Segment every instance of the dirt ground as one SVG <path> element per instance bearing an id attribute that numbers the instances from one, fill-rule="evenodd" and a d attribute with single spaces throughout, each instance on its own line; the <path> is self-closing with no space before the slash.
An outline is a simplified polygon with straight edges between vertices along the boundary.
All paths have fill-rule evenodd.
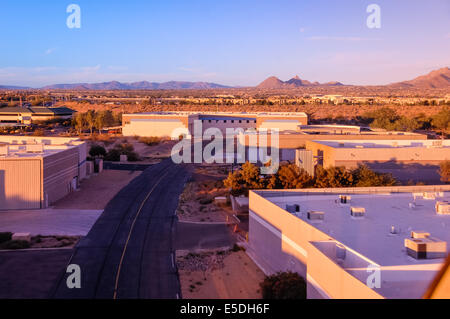
<path id="1" fill-rule="evenodd" d="M 184 299 L 261 299 L 261 293 L 259 285 L 264 279 L 264 274 L 248 256 L 244 251 L 232 252 L 234 251 L 220 251 L 198 254 L 189 254 L 185 256 L 177 256 L 177 262 L 181 284 L 182 294 Z"/>
<path id="2" fill-rule="evenodd" d="M 108 202 L 125 186 L 142 173 L 138 171 L 128 171 L 104 170 L 101 174 L 91 176 L 89 179 L 83 180 L 79 191 L 72 192 L 72 193 L 55 203 L 52 207 L 59 209 L 75 209 L 100 210 L 104 209 Z"/>
<path id="3" fill-rule="evenodd" d="M 226 178 L 228 172 L 227 168 L 219 166 L 200 165 L 195 168 L 191 181 L 186 184 L 184 191 L 180 197 L 179 205 L 177 211 L 180 221 L 203 222 L 224 222 L 231 221 L 232 212 L 230 204 L 222 205 L 214 204 L 214 197 L 227 196 L 228 192 L 222 181 Z"/>
<path id="4" fill-rule="evenodd" d="M 99 145 L 104 147 L 108 151 L 114 148 L 117 144 L 127 143 L 133 145 L 135 151 L 139 156 L 141 160 L 139 163 L 146 164 L 154 164 L 159 162 L 163 159 L 171 156 L 171 152 L 173 147 L 176 143 L 176 141 L 168 140 L 162 140 L 159 144 L 150 146 L 144 143 L 140 142 L 138 138 L 132 137 L 126 137 L 103 134 L 101 135 L 94 135 L 91 137 L 86 137 L 86 141 L 88 144 L 88 151 L 92 145 Z"/>

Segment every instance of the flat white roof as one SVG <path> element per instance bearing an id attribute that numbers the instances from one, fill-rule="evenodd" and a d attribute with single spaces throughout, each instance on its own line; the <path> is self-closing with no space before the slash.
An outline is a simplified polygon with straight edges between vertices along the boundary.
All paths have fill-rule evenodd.
<path id="1" fill-rule="evenodd" d="M 286 210 L 286 204 L 291 205 L 296 204 L 300 205 L 301 214 L 296 215 L 303 221 L 310 224 L 346 246 L 381 266 L 383 283 L 380 292 L 387 298 L 420 298 L 444 262 L 444 259 L 415 259 L 407 255 L 404 245 L 405 238 L 409 238 L 411 231 L 422 231 L 429 232 L 431 236 L 447 242 L 448 253 L 450 248 L 450 215 L 437 215 L 435 207 L 436 201 L 450 201 L 450 192 L 437 193 L 436 199 L 425 199 L 418 195 L 414 200 L 414 193 L 358 194 L 341 194 L 351 196 L 350 204 L 344 205 L 338 203 L 339 194 L 287 192 L 277 192 L 256 192 L 268 200 Z M 325 213 L 324 221 L 319 223 L 307 219 L 307 211 L 320 211 Z M 350 207 L 365 207 L 365 217 L 361 219 L 353 218 L 350 213 Z M 383 271 L 397 272 L 396 277 L 403 280 L 389 280 L 388 276 L 383 279 Z M 398 230 L 399 234 L 391 234 L 392 225 Z M 413 210 L 409 205 L 414 202 L 416 206 Z"/>
<path id="2" fill-rule="evenodd" d="M 138 113 L 122 114 L 125 116 L 175 116 L 204 115 L 230 116 L 257 116 L 261 117 L 280 116 L 294 116 L 307 117 L 307 114 L 303 112 L 256 112 L 252 113 L 240 112 L 188 112 L 184 111 L 178 112 L 174 111 L 172 112 L 168 111 L 166 112 L 156 112 Z"/>
<path id="3" fill-rule="evenodd" d="M 11 160 L 12 159 L 20 159 L 43 158 L 60 152 L 69 149 L 77 147 L 84 142 L 76 138 L 52 137 L 43 137 L 21 136 L 4 136 L 0 135 L 0 147 L 8 147 L 8 155 L 0 155 L 0 160 L 5 159 Z M 42 152 L 27 152 L 27 146 L 35 146 L 42 145 Z"/>

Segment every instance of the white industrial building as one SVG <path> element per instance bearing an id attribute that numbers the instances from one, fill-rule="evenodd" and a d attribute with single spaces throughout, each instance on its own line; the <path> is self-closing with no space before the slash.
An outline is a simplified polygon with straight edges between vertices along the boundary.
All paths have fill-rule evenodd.
<path id="1" fill-rule="evenodd" d="M 74 138 L 43 137 L 7 136 L 0 136 L 0 210 L 21 209 L 38 209 L 45 208 L 68 194 L 77 188 L 80 180 L 86 178 L 86 143 Z"/>
<path id="2" fill-rule="evenodd" d="M 249 202 L 249 246 L 247 252 L 267 275 L 280 271 L 296 271 L 307 280 L 308 298 L 366 298 L 370 299 L 393 298 L 422 298 L 443 266 L 449 251 L 450 233 L 450 186 L 416 186 L 412 187 L 392 187 L 288 190 L 272 191 L 251 191 Z"/>

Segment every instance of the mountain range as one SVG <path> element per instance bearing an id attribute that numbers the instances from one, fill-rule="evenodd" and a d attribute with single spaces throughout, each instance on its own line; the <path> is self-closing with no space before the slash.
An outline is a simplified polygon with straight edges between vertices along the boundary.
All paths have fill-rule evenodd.
<path id="1" fill-rule="evenodd" d="M 434 88 L 450 88 L 450 68 L 445 67 L 434 71 L 433 71 L 426 75 L 420 76 L 412 80 L 399 82 L 385 85 L 387 87 L 398 88 L 402 89 L 413 88 L 427 89 Z M 325 83 L 313 82 L 301 79 L 297 76 L 287 81 L 283 81 L 276 77 L 271 76 L 259 84 L 256 88 L 267 89 L 284 89 L 306 87 L 312 87 L 319 86 L 323 87 L 330 86 L 345 86 L 340 82 L 329 82 Z"/>
<path id="2" fill-rule="evenodd" d="M 403 88 L 450 88 L 450 68 L 446 67 L 440 69 L 432 71 L 426 75 L 420 76 L 410 81 L 406 81 L 390 84 L 390 86 L 398 87 Z"/>
<path id="3" fill-rule="evenodd" d="M 342 86 L 343 84 L 339 82 L 330 82 L 322 84 L 318 82 L 311 82 L 307 80 L 302 80 L 299 76 L 295 76 L 295 77 L 287 81 L 283 81 L 276 77 L 272 76 L 265 80 L 257 86 L 257 88 L 266 89 L 271 89 L 294 88 L 302 87 L 321 86 Z"/>
<path id="4" fill-rule="evenodd" d="M 47 90 L 173 90 L 196 89 L 209 89 L 232 88 L 232 87 L 214 83 L 204 82 L 196 82 L 174 81 L 161 83 L 144 81 L 138 82 L 126 83 L 115 81 L 110 82 L 92 83 L 58 84 L 46 86 L 40 89 Z M 450 67 L 444 67 L 412 80 L 393 83 L 383 86 L 389 88 L 400 89 L 417 88 L 421 89 L 444 88 L 450 88 Z M 287 81 L 283 81 L 273 75 L 259 84 L 256 88 L 263 89 L 292 89 L 304 87 L 331 87 L 348 86 L 337 81 L 324 83 L 312 82 L 302 79 L 298 75 Z M 0 85 L 0 89 L 18 90 L 21 89 L 32 89 L 27 87 Z"/>
<path id="5" fill-rule="evenodd" d="M 96 83 L 90 84 L 86 83 L 68 84 L 59 84 L 43 87 L 44 90 L 59 90 L 57 89 L 66 90 L 170 90 L 193 89 L 205 89 L 230 88 L 230 87 L 218 84 L 205 82 L 191 82 L 173 81 L 162 83 L 144 81 L 129 83 L 123 83 L 116 81 L 112 81 L 110 82 Z"/>

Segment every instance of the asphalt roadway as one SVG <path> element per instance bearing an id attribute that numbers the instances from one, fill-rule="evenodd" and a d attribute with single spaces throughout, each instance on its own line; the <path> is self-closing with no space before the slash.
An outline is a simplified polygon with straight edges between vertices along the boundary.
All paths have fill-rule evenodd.
<path id="1" fill-rule="evenodd" d="M 68 289 L 66 281 L 69 274 L 63 273 L 49 296 L 57 299 L 116 299 L 170 299 L 181 298 L 180 287 L 176 266 L 174 252 L 175 247 L 174 243 L 176 219 L 176 210 L 179 196 L 191 174 L 190 169 L 185 165 L 176 165 L 169 159 L 147 169 L 122 190 L 109 202 L 104 211 L 86 237 L 83 238 L 74 250 L 69 263 L 78 265 L 81 270 L 81 288 Z"/>

